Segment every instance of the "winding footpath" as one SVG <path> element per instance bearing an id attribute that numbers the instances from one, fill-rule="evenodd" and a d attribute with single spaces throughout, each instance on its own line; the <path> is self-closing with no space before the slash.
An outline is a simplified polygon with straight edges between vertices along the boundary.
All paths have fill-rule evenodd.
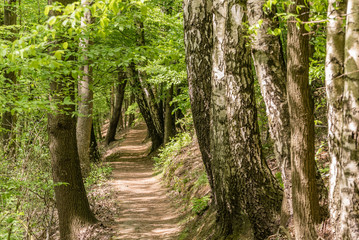
<path id="1" fill-rule="evenodd" d="M 177 239 L 180 231 L 179 223 L 180 217 L 171 203 L 170 199 L 167 195 L 166 190 L 161 184 L 159 176 L 155 176 L 153 169 L 153 162 L 147 156 L 151 145 L 150 141 L 144 142 L 147 134 L 147 130 L 145 124 L 140 124 L 132 129 L 126 134 L 123 142 L 109 150 L 106 154 L 108 159 L 114 169 L 110 184 L 112 189 L 118 192 L 118 200 L 120 208 L 119 214 L 112 226 L 116 233 L 113 239 L 134 240 L 164 240 Z"/>

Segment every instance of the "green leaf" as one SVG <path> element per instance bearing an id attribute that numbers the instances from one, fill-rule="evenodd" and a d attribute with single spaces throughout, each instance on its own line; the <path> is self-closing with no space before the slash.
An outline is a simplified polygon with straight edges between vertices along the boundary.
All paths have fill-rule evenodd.
<path id="1" fill-rule="evenodd" d="M 45 9 L 44 13 L 47 17 L 48 15 L 50 10 L 50 6 L 46 6 Z"/>
<path id="2" fill-rule="evenodd" d="M 68 43 L 66 42 L 63 43 L 63 48 L 66 50 L 68 47 Z"/>
<path id="3" fill-rule="evenodd" d="M 60 50 L 57 50 L 54 55 L 58 60 L 61 60 L 62 56 L 63 53 L 64 55 L 64 51 Z"/>
<path id="4" fill-rule="evenodd" d="M 51 26 L 55 24 L 57 19 L 55 18 L 57 17 L 53 16 L 49 18 L 51 19 L 48 20 L 48 24 Z"/>

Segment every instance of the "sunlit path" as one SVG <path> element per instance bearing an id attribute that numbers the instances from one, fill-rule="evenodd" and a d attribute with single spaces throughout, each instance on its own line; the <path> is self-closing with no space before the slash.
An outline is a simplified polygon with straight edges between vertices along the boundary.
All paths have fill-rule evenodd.
<path id="1" fill-rule="evenodd" d="M 179 233 L 180 229 L 178 225 L 179 217 L 166 194 L 166 190 L 161 186 L 159 177 L 154 175 L 152 161 L 145 156 L 151 146 L 150 142 L 144 142 L 146 137 L 147 131 L 145 125 L 141 124 L 127 133 L 124 141 L 117 147 L 111 148 L 105 155 L 111 159 L 111 164 L 114 168 L 113 173 L 113 179 L 109 183 L 118 194 L 118 198 L 120 209 L 120 213 L 116 218 L 113 227 L 116 233 L 114 239 L 175 239 Z M 116 160 L 112 155 L 119 156 Z"/>

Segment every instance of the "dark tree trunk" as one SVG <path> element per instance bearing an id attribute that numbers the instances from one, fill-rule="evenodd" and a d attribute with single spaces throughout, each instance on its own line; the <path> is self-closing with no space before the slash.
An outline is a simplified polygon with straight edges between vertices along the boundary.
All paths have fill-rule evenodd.
<path id="1" fill-rule="evenodd" d="M 290 147 L 290 121 L 286 87 L 286 67 L 280 43 L 279 37 L 267 33 L 269 29 L 273 29 L 278 27 L 278 23 L 274 21 L 275 11 L 265 14 L 262 8 L 267 0 L 248 0 L 247 4 L 248 8 L 248 16 L 249 24 L 253 26 L 261 20 L 262 22 L 261 26 L 252 37 L 252 54 L 258 80 L 260 84 L 261 92 L 265 103 L 271 137 L 274 141 L 274 151 L 279 165 L 284 186 L 284 190 L 281 215 L 281 225 L 288 226 L 292 215 L 291 180 Z"/>
<path id="2" fill-rule="evenodd" d="M 90 160 L 93 162 L 99 162 L 100 158 L 100 153 L 99 153 L 97 141 L 94 128 L 94 124 L 92 124 L 91 130 L 91 134 L 90 151 Z"/>
<path id="3" fill-rule="evenodd" d="M 144 90 L 143 89 L 139 80 L 138 73 L 138 71 L 136 70 L 134 65 L 132 64 L 133 65 L 129 67 L 128 71 L 129 77 L 131 80 L 131 85 L 134 92 L 135 97 L 141 113 L 146 123 L 149 135 L 152 142 L 151 152 L 152 152 L 159 148 L 163 143 L 163 134 L 159 133 L 153 121 L 150 109 L 147 102 Z"/>
<path id="4" fill-rule="evenodd" d="M 76 118 L 73 113 L 75 112 L 75 105 L 72 104 L 68 105 L 63 104 L 65 97 L 71 97 L 72 101 L 75 101 L 74 97 L 75 81 L 71 76 L 64 76 L 60 79 L 52 79 L 50 86 L 50 101 L 57 107 L 49 113 L 48 118 L 49 147 L 51 155 L 52 163 L 53 180 L 56 185 L 55 190 L 56 205 L 58 210 L 60 234 L 60 240 L 67 240 L 78 239 L 81 232 L 87 227 L 97 221 L 90 209 L 83 182 L 82 177 L 76 139 Z M 74 1 L 63 0 L 58 2 L 65 5 Z M 69 58 L 70 61 L 75 59 Z"/>
<path id="5" fill-rule="evenodd" d="M 211 91 L 211 73 L 210 69 L 212 68 L 213 32 L 212 20 L 213 16 L 212 11 L 212 0 L 184 0 L 184 35 L 186 55 L 187 73 L 189 88 L 189 92 L 194 124 L 203 162 L 205 166 L 209 182 L 212 189 L 214 188 L 213 181 L 210 148 L 210 113 Z"/>
<path id="6" fill-rule="evenodd" d="M 127 85 L 126 74 L 123 72 L 119 72 L 118 75 L 118 84 L 115 89 L 115 93 L 114 106 L 113 113 L 111 117 L 109 127 L 106 136 L 105 141 L 106 145 L 115 140 L 116 131 L 119 120 L 122 113 L 122 105 L 125 93 L 126 83 Z"/>
<path id="7" fill-rule="evenodd" d="M 167 92 L 165 107 L 165 127 L 164 142 L 165 144 L 169 142 L 170 138 L 174 137 L 176 135 L 175 120 L 173 115 L 172 114 L 173 108 L 170 104 L 171 100 L 172 102 L 173 94 L 173 85 L 171 85 Z"/>
<path id="8" fill-rule="evenodd" d="M 6 104 L 10 109 L 10 111 L 6 111 L 2 114 L 1 121 L 1 127 L 2 131 L 0 133 L 4 144 L 11 144 L 7 148 L 14 150 L 15 143 L 11 140 L 15 138 L 15 134 L 13 130 L 14 130 L 16 122 L 16 115 L 11 113 L 11 107 L 12 108 L 11 104 Z M 16 0 L 5 0 L 4 13 L 4 26 L 11 26 L 16 25 L 17 20 L 16 7 Z M 9 71 L 3 69 L 4 73 L 5 83 L 5 87 L 7 94 L 12 94 L 13 91 L 11 89 L 16 83 L 17 80 L 15 72 Z M 16 36 L 11 34 L 15 34 L 16 30 L 12 29 L 10 36 L 5 40 L 14 41 Z"/>
<path id="9" fill-rule="evenodd" d="M 292 177 L 292 199 L 294 227 L 296 239 L 303 239 L 309 240 L 318 238 L 314 227 L 319 218 L 319 207 L 317 190 L 315 176 L 316 177 L 314 155 L 314 121 L 309 84 L 309 41 L 303 24 L 299 24 L 301 28 L 297 29 L 295 17 L 291 17 L 288 21 L 288 27 L 287 58 L 288 62 L 287 69 L 287 74 L 288 84 L 287 89 L 290 115 L 291 137 L 291 155 Z M 305 6 L 306 2 L 303 0 L 297 0 L 289 7 L 289 12 L 293 14 L 298 14 L 301 21 L 306 22 L 308 19 L 309 9 L 303 6 L 297 13 L 297 5 Z"/>
<path id="10" fill-rule="evenodd" d="M 132 127 L 131 126 L 133 123 L 135 119 L 135 115 L 131 113 L 130 115 L 129 113 L 128 120 L 128 127 Z M 130 105 L 129 103 L 130 107 L 134 102 L 135 104 L 135 96 L 133 92 L 131 92 L 130 99 Z"/>
<path id="11" fill-rule="evenodd" d="M 224 239 L 264 239 L 275 232 L 278 224 L 282 195 L 279 187 L 265 161 L 262 157 L 256 107 L 254 96 L 254 81 L 252 76 L 250 50 L 245 37 L 246 31 L 242 25 L 246 21 L 245 6 L 241 5 L 239 0 L 230 0 L 223 3 L 219 0 L 214 0 L 213 35 L 214 41 L 212 77 L 211 114 L 211 151 L 213 167 L 214 189 L 217 203 L 219 223 L 219 236 L 228 236 Z"/>

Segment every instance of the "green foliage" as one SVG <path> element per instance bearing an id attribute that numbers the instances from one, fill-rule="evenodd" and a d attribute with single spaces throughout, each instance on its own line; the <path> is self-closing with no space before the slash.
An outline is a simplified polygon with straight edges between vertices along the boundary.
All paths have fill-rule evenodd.
<path id="1" fill-rule="evenodd" d="M 209 206 L 210 196 L 209 197 L 208 195 L 201 198 L 193 198 L 192 201 L 192 212 L 198 215 L 204 214 L 203 213 L 204 211 L 208 209 Z"/>
<path id="2" fill-rule="evenodd" d="M 85 182 L 85 187 L 88 188 L 93 185 L 101 183 L 108 179 L 108 178 L 111 174 L 113 169 L 109 164 L 91 164 L 91 170 L 89 176 L 85 179 L 84 184 Z"/>
<path id="3" fill-rule="evenodd" d="M 157 170 L 166 171 L 175 155 L 178 154 L 181 149 L 186 146 L 190 143 L 192 139 L 189 133 L 187 132 L 182 132 L 184 133 L 180 133 L 173 138 L 165 147 L 161 149 L 159 154 L 158 157 L 154 157 L 153 159 L 155 162 L 155 169 Z"/>

